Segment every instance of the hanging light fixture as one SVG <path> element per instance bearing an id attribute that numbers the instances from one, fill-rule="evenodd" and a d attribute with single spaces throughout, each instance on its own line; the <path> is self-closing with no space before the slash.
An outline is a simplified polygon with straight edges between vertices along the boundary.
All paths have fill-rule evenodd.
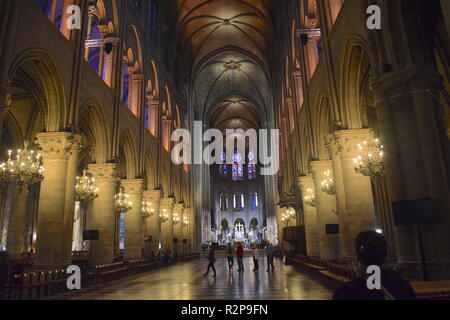
<path id="1" fill-rule="evenodd" d="M 142 203 L 142 215 L 144 218 L 148 218 L 154 215 L 155 209 L 152 208 L 152 203 L 149 202 L 144 199 Z"/>
<path id="2" fill-rule="evenodd" d="M 378 139 L 371 139 L 369 140 L 357 145 L 359 153 L 357 157 L 353 159 L 355 166 L 355 171 L 359 174 L 361 174 L 365 176 L 374 178 L 375 181 L 379 181 L 384 174 L 384 155 L 383 146 Z"/>
<path id="3" fill-rule="evenodd" d="M 42 165 L 42 159 L 40 154 L 32 150 L 28 150 L 28 143 L 25 143 L 25 148 L 17 150 L 14 154 L 12 150 L 8 150 L 8 159 L 4 162 L 0 164 L 0 180 L 10 183 L 32 185 L 38 183 L 44 179 L 43 173 L 44 169 Z"/>
<path id="4" fill-rule="evenodd" d="M 186 227 L 189 225 L 189 220 L 187 216 L 183 216 L 183 226 Z"/>
<path id="5" fill-rule="evenodd" d="M 178 213 L 173 213 L 173 225 L 176 225 L 180 223 L 181 219 Z"/>
<path id="6" fill-rule="evenodd" d="M 312 207 L 316 207 L 315 193 L 313 189 L 312 188 L 308 188 L 305 196 L 304 197 L 304 201 L 307 206 Z"/>
<path id="7" fill-rule="evenodd" d="M 123 187 L 121 187 L 119 193 L 115 195 L 115 207 L 116 211 L 123 213 L 125 213 L 131 210 L 132 208 L 132 203 L 129 199 L 129 195 L 125 193 L 125 191 Z"/>
<path id="8" fill-rule="evenodd" d="M 76 183 L 75 190 L 77 195 L 78 201 L 83 202 L 93 199 L 97 198 L 98 196 L 98 189 L 95 185 L 95 180 L 94 178 L 89 176 L 87 170 L 83 170 L 83 176 L 81 177 L 76 176 Z"/>
<path id="9" fill-rule="evenodd" d="M 325 179 L 321 182 L 322 190 L 324 192 L 330 195 L 335 195 L 336 193 L 336 191 L 334 181 L 331 174 L 331 170 L 328 170 L 324 172 Z"/>
<path id="10" fill-rule="evenodd" d="M 169 219 L 169 214 L 167 213 L 167 209 L 163 209 L 162 211 L 163 212 L 159 214 L 159 219 L 161 223 L 167 222 Z"/>

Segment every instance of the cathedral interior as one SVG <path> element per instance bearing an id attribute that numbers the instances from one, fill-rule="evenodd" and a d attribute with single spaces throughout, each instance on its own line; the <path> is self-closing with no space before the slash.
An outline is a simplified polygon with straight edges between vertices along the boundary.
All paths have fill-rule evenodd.
<path id="1" fill-rule="evenodd" d="M 66 282 L 68 266 L 81 266 L 84 287 L 96 282 L 112 282 L 111 287 L 68 296 L 77 299 L 200 299 L 211 296 L 215 299 L 330 299 L 332 287 L 355 277 L 354 266 L 358 257 L 353 243 L 360 232 L 375 231 L 387 240 L 387 261 L 410 281 L 419 298 L 450 297 L 450 0 L 1 0 L 0 5 L 0 275 L 0 299 L 39 299 L 42 288 Z M 261 272 L 260 288 L 242 293 L 238 284 L 219 283 L 212 293 L 198 275 L 209 245 L 216 249 L 218 272 L 226 244 L 242 243 L 249 258 L 252 244 L 265 249 L 265 243 L 274 244 L 280 278 L 268 278 Z M 246 141 L 244 150 L 227 146 L 228 138 L 215 154 L 216 163 L 175 161 L 173 133 L 180 129 L 194 134 L 196 127 L 225 135 L 231 130 Z M 260 150 L 271 145 L 272 155 L 280 165 L 273 174 L 262 174 L 265 165 L 246 139 L 248 132 L 258 132 L 256 144 Z M 142 290 L 137 294 L 114 282 L 142 272 Z M 200 133 L 200 146 L 184 150 L 181 159 L 201 157 L 208 141 Z M 184 281 L 203 289 L 191 292 L 176 286 Z M 44 294 L 57 296 L 68 291 L 58 286 Z M 244 274 L 243 282 L 254 282 L 253 274 Z M 323 286 L 320 277 L 330 280 L 331 286 Z M 266 138 L 262 133 L 276 132 L 275 138 Z"/>

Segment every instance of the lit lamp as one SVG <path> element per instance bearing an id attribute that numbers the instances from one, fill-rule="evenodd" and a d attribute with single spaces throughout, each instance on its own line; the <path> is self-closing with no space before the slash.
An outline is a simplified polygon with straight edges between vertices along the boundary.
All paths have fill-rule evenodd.
<path id="1" fill-rule="evenodd" d="M 167 213 L 167 209 L 163 209 L 159 216 L 159 219 L 161 223 L 167 222 L 169 219 L 169 214 Z"/>
<path id="2" fill-rule="evenodd" d="M 183 227 L 187 227 L 189 224 L 189 220 L 187 216 L 183 216 Z"/>
<path id="3" fill-rule="evenodd" d="M 330 195 L 335 195 L 336 193 L 335 185 L 333 180 L 331 176 L 331 172 L 332 171 L 328 170 L 324 172 L 325 179 L 321 182 L 322 190 L 324 192 Z"/>
<path id="4" fill-rule="evenodd" d="M 179 215 L 178 213 L 174 213 L 173 216 L 173 225 L 175 225 L 179 224 L 181 220 Z"/>
<path id="5" fill-rule="evenodd" d="M 81 177 L 76 177 L 76 184 L 75 189 L 77 196 L 79 202 L 85 202 L 89 200 L 94 199 L 98 197 L 98 189 L 95 185 L 95 180 L 94 178 L 89 176 L 87 171 L 83 169 L 83 176 Z"/>
<path id="6" fill-rule="evenodd" d="M 307 206 L 312 207 L 316 207 L 315 193 L 313 189 L 312 188 L 308 188 L 306 193 L 304 197 L 304 201 Z"/>
<path id="7" fill-rule="evenodd" d="M 372 177 L 374 181 L 379 182 L 384 174 L 384 155 L 383 146 L 378 139 L 372 139 L 357 145 L 359 153 L 357 157 L 353 159 L 355 165 L 355 169 L 356 173 L 361 174 L 368 177 Z"/>
<path id="8" fill-rule="evenodd" d="M 142 215 L 144 218 L 148 218 L 154 215 L 155 209 L 151 208 L 152 204 L 153 203 L 147 202 L 144 198 L 144 201 L 142 203 Z"/>
<path id="9" fill-rule="evenodd" d="M 8 152 L 8 159 L 4 162 L 0 164 L 0 179 L 8 183 L 19 184 L 24 184 L 29 186 L 38 183 L 44 179 L 43 175 L 44 169 L 41 164 L 41 155 L 30 149 L 29 151 L 26 144 L 24 150 L 18 149 L 14 155 L 11 149 Z"/>
<path id="10" fill-rule="evenodd" d="M 115 207 L 116 211 L 123 213 L 125 213 L 131 210 L 132 208 L 132 203 L 129 199 L 129 195 L 125 193 L 125 191 L 123 187 L 121 187 L 119 193 L 115 195 Z"/>

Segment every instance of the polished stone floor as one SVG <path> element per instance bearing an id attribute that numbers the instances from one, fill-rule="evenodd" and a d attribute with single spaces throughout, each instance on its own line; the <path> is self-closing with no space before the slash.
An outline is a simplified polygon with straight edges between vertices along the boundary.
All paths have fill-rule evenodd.
<path id="1" fill-rule="evenodd" d="M 331 299 L 332 292 L 313 274 L 283 264 L 281 260 L 275 260 L 276 271 L 269 273 L 265 272 L 266 260 L 262 260 L 261 270 L 257 273 L 251 271 L 253 264 L 250 258 L 245 258 L 245 273 L 238 274 L 237 272 L 229 273 L 226 260 L 220 257 L 216 264 L 217 278 L 212 278 L 212 271 L 208 277 L 203 276 L 208 261 L 204 258 L 195 261 L 173 266 L 119 282 L 107 287 L 64 297 L 68 299 L 93 300 L 241 300 L 316 300 Z"/>

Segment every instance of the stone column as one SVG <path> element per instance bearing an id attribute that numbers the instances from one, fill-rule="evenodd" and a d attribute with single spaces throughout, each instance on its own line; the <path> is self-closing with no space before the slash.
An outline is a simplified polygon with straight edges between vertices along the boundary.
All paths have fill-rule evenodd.
<path id="1" fill-rule="evenodd" d="M 173 246 L 174 257 L 178 257 L 178 261 L 179 261 L 182 254 L 183 246 L 183 221 L 184 207 L 184 203 L 178 203 L 174 205 L 173 213 L 172 215 L 173 217 L 177 217 L 180 219 L 178 223 L 174 224 L 173 231 L 173 237 L 177 239 L 177 243 L 174 243 Z"/>
<path id="2" fill-rule="evenodd" d="M 104 68 L 104 81 L 110 88 L 115 89 L 115 82 L 116 76 L 119 71 L 120 73 L 120 68 L 122 68 L 122 64 L 116 65 L 117 56 L 119 53 L 119 42 L 120 42 L 118 38 L 106 38 L 105 41 L 105 45 Z"/>
<path id="3" fill-rule="evenodd" d="M 148 95 L 147 97 L 147 101 L 149 110 L 148 116 L 149 128 L 148 128 L 153 136 L 158 136 L 159 124 L 159 100 L 155 99 L 156 98 L 152 95 Z"/>
<path id="4" fill-rule="evenodd" d="M 161 190 L 150 190 L 144 192 L 145 201 L 149 202 L 152 210 L 153 215 L 145 219 L 145 231 L 144 238 L 151 238 L 151 242 L 150 240 L 146 242 L 146 252 L 147 258 L 151 257 L 152 255 L 156 256 L 158 252 L 159 248 L 160 238 L 160 229 L 159 214 L 160 210 Z"/>
<path id="5" fill-rule="evenodd" d="M 142 212 L 143 190 L 143 180 L 139 179 L 130 179 L 128 180 L 121 180 L 121 184 L 124 188 L 126 193 L 131 197 L 129 199 L 132 203 L 132 209 L 125 214 L 125 232 L 124 255 L 124 260 L 139 259 L 142 257 L 143 241 L 143 221 Z"/>
<path id="6" fill-rule="evenodd" d="M 355 172 L 353 159 L 358 155 L 358 144 L 373 137 L 372 131 L 368 129 L 355 129 L 338 131 L 327 136 L 327 146 L 331 157 L 335 181 L 337 205 L 339 218 L 342 258 L 354 258 L 354 241 L 357 235 L 361 232 L 376 229 L 376 220 L 371 183 L 371 179 Z"/>
<path id="7" fill-rule="evenodd" d="M 318 231 L 320 242 L 320 258 L 327 260 L 333 260 L 339 258 L 339 235 L 330 235 L 326 233 L 326 224 L 338 224 L 337 208 L 335 195 L 330 195 L 323 191 L 321 183 L 326 177 L 323 173 L 328 170 L 332 171 L 332 166 L 331 161 L 314 161 L 310 163 L 311 170 L 313 174 L 313 179 L 315 191 L 315 195 L 318 225 Z"/>
<path id="8" fill-rule="evenodd" d="M 449 232 L 450 226 L 449 161 L 448 139 L 441 123 L 437 120 L 441 115 L 437 114 L 442 107 L 437 97 L 436 89 L 440 84 L 439 76 L 431 68 L 411 68 L 404 72 L 393 72 L 376 79 L 372 84 L 377 103 L 376 107 L 381 140 L 385 148 L 385 174 L 389 197 L 392 202 L 431 198 L 435 200 L 438 208 L 438 224 L 422 226 L 422 232 L 428 269 L 432 278 L 442 279 L 447 273 L 450 263 L 450 254 L 448 248 L 450 244 Z M 412 226 L 395 226 L 395 236 L 398 262 L 404 267 L 415 269 L 415 276 L 420 273 L 420 253 L 417 233 L 417 229 Z"/>
<path id="9" fill-rule="evenodd" d="M 315 207 L 311 207 L 306 204 L 303 199 L 307 189 L 315 187 L 312 176 L 305 176 L 298 179 L 298 184 L 302 194 L 303 206 L 303 211 L 305 228 L 307 251 L 307 256 L 320 257 L 320 243 L 318 229 L 317 209 Z"/>
<path id="10" fill-rule="evenodd" d="M 24 250 L 25 231 L 26 223 L 27 200 L 28 188 L 27 184 L 12 184 L 13 195 L 12 202 L 10 209 L 9 222 L 8 226 L 7 239 L 7 250 L 9 257 L 20 257 Z"/>
<path id="11" fill-rule="evenodd" d="M 62 245 L 62 258 L 61 265 L 66 266 L 71 265 L 72 259 L 72 245 L 73 237 L 68 235 L 73 235 L 74 220 L 75 214 L 75 203 L 76 197 L 75 193 L 76 175 L 79 163 L 79 155 L 82 148 L 82 137 L 78 135 L 73 135 L 71 138 L 71 145 L 70 154 L 68 159 L 68 163 L 66 183 L 66 188 L 63 229 L 61 241 Z"/>
<path id="12" fill-rule="evenodd" d="M 2 140 L 3 123 L 5 114 L 12 102 L 11 87 L 11 85 L 9 81 L 7 81 L 0 85 L 0 144 Z"/>
<path id="13" fill-rule="evenodd" d="M 93 200 L 91 209 L 87 214 L 87 228 L 90 230 L 99 230 L 99 240 L 91 242 L 91 248 L 92 265 L 112 263 L 114 259 L 114 251 L 116 228 L 115 196 L 117 188 L 117 184 L 118 178 L 116 170 L 116 164 L 111 164 L 89 164 L 88 169 L 95 179 L 96 184 L 99 189 L 97 198 Z"/>
<path id="14" fill-rule="evenodd" d="M 162 249 L 171 249 L 172 251 L 173 245 L 172 247 L 173 241 L 173 218 L 172 213 L 174 205 L 174 198 L 162 198 L 160 204 L 160 215 L 168 215 L 168 220 L 164 222 L 161 222 L 161 228 L 160 226 L 161 234 L 161 241 Z"/>
<path id="15" fill-rule="evenodd" d="M 132 73 L 130 76 L 130 87 L 131 89 L 129 93 L 129 107 L 133 114 L 139 117 L 140 117 L 142 105 L 142 101 L 141 99 L 142 95 L 142 91 L 143 75 L 139 73 Z"/>
<path id="16" fill-rule="evenodd" d="M 41 183 L 38 218 L 37 223 L 37 234 L 35 266 L 39 268 L 49 268 L 57 266 L 62 266 L 63 250 L 65 249 L 62 244 L 63 237 L 67 237 L 71 238 L 72 233 L 64 234 L 66 197 L 68 164 L 72 143 L 72 134 L 64 132 L 37 133 L 37 143 L 41 146 L 42 152 L 44 170 L 44 179 Z"/>
<path id="17" fill-rule="evenodd" d="M 187 217 L 189 224 L 185 225 L 183 223 L 182 232 L 182 239 L 187 241 L 187 243 L 184 243 L 183 241 L 183 255 L 191 254 L 190 253 L 190 234 L 189 230 L 192 223 L 191 217 L 192 211 L 193 210 L 189 208 L 185 208 L 187 209 L 184 209 L 184 217 Z"/>

